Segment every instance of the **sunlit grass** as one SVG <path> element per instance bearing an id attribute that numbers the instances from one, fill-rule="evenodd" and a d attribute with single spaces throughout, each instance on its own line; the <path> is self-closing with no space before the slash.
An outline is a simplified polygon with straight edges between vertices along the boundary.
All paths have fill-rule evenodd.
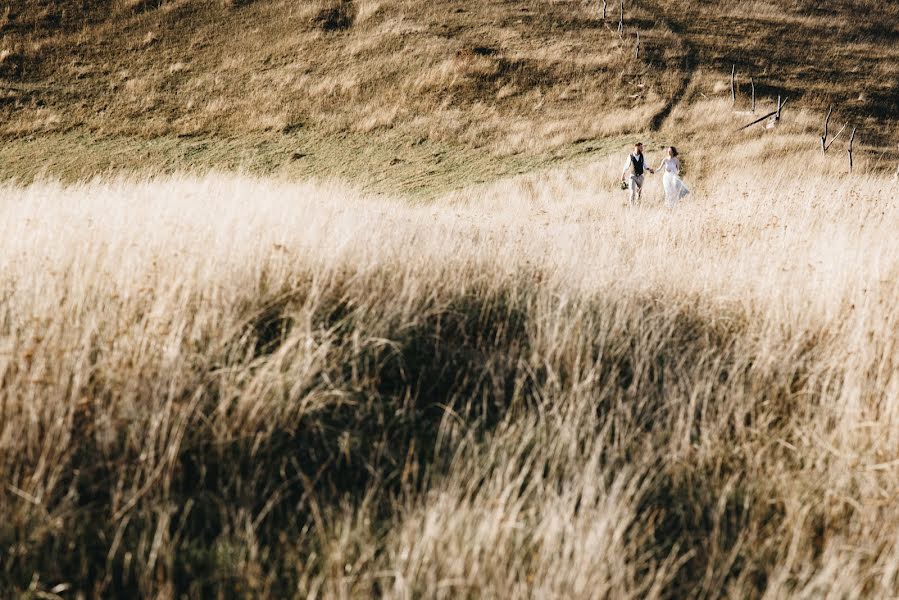
<path id="1" fill-rule="evenodd" d="M 725 188 L 704 190 L 674 212 L 648 202 L 637 210 L 583 182 L 596 175 L 589 169 L 521 178 L 424 205 L 364 198 L 344 189 L 217 175 L 2 188 L 0 273 L 3 277 L 0 430 L 2 588 L 45 591 L 62 584 L 89 594 L 341 596 L 666 597 L 683 594 L 884 596 L 897 592 L 899 514 L 893 499 L 899 488 L 899 381 L 896 365 L 899 283 L 896 192 L 886 179 L 733 178 Z"/>

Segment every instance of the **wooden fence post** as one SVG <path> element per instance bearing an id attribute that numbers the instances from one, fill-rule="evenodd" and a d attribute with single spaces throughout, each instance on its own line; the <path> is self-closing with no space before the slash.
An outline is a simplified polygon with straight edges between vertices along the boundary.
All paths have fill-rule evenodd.
<path id="1" fill-rule="evenodd" d="M 607 17 L 607 6 L 608 8 L 607 0 L 603 0 L 602 5 L 602 18 L 603 22 L 605 22 Z"/>
<path id="2" fill-rule="evenodd" d="M 833 105 L 830 105 L 828 112 L 825 118 L 823 135 L 821 137 L 821 141 L 822 153 L 826 153 L 828 147 L 827 143 L 827 139 L 829 127 L 829 123 L 832 115 L 833 109 Z"/>
<path id="3" fill-rule="evenodd" d="M 731 83 L 731 87 L 732 103 L 735 107 L 736 101 L 735 77 L 735 65 L 732 66 Z"/>
<path id="4" fill-rule="evenodd" d="M 849 169 L 850 175 L 853 171 L 853 148 L 854 140 L 856 135 L 857 127 L 853 127 L 849 142 L 848 152 L 849 162 Z"/>
<path id="5" fill-rule="evenodd" d="M 754 114 L 756 111 L 756 98 L 754 80 L 751 76 L 750 78 L 751 90 L 752 97 L 751 102 L 751 112 Z"/>
<path id="6" fill-rule="evenodd" d="M 619 35 L 623 37 L 624 29 L 624 0 L 620 0 L 620 10 L 618 30 Z"/>

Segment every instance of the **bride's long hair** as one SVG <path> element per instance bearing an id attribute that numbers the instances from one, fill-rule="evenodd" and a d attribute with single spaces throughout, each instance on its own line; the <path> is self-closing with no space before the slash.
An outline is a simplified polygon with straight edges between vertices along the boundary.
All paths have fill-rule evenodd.
<path id="1" fill-rule="evenodd" d="M 683 176 L 686 172 L 686 168 L 683 162 L 678 158 L 679 154 L 677 150 L 674 146 L 669 146 L 668 149 L 669 153 L 672 158 L 677 158 L 678 163 L 678 175 Z"/>

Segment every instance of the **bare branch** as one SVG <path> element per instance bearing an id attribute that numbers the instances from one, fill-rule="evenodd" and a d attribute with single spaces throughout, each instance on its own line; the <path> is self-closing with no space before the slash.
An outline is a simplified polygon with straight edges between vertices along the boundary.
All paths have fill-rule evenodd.
<path id="1" fill-rule="evenodd" d="M 834 142 L 842 133 L 846 128 L 848 125 L 848 121 L 838 132 L 831 140 L 830 142 L 826 144 L 825 151 L 831 147 L 831 146 Z"/>

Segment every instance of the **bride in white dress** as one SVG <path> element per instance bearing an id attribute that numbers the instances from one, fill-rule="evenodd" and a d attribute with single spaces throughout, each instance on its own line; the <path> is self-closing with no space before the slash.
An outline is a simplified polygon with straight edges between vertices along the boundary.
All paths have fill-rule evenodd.
<path id="1" fill-rule="evenodd" d="M 690 193 L 689 190 L 680 177 L 681 163 L 678 157 L 678 152 L 676 148 L 672 146 L 667 149 L 667 158 L 663 159 L 657 170 L 663 171 L 663 184 L 667 206 L 673 208 L 682 199 Z"/>

